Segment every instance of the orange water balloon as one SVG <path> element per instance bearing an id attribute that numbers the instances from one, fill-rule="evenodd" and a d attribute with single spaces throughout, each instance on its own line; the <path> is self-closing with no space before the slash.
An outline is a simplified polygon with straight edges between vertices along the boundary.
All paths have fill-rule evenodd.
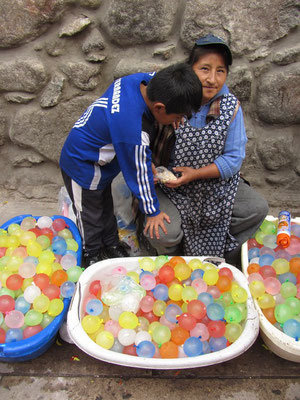
<path id="1" fill-rule="evenodd" d="M 170 341 L 163 343 L 159 349 L 159 352 L 162 358 L 177 358 L 178 356 L 178 347 L 174 342 Z"/>
<path id="2" fill-rule="evenodd" d="M 248 265 L 247 271 L 249 275 L 253 273 L 258 272 L 260 268 L 260 265 L 257 263 L 252 263 Z"/>
<path id="3" fill-rule="evenodd" d="M 176 264 L 181 263 L 186 263 L 186 262 L 183 257 L 177 256 L 173 256 L 168 262 L 168 264 L 172 266 L 174 268 Z"/>

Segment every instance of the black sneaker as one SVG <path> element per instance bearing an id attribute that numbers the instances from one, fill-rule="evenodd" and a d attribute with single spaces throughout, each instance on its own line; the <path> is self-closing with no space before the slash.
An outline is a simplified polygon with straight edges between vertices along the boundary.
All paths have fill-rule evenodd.
<path id="1" fill-rule="evenodd" d="M 86 254 L 83 256 L 82 267 L 83 268 L 85 269 L 94 264 L 102 260 L 101 252 L 97 253 L 99 254 L 92 255 Z"/>
<path id="2" fill-rule="evenodd" d="M 128 257 L 130 256 L 128 252 L 130 250 L 130 246 L 123 242 L 120 242 L 117 246 L 109 247 L 104 247 L 100 252 L 102 259 L 119 258 L 124 257 Z"/>

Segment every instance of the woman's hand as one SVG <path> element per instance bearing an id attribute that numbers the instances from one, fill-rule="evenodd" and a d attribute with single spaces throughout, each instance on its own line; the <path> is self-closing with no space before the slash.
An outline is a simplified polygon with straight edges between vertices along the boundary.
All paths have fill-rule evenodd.
<path id="1" fill-rule="evenodd" d="M 148 233 L 151 239 L 153 239 L 155 234 L 156 239 L 160 239 L 159 232 L 159 227 L 162 227 L 161 228 L 165 234 L 167 234 L 167 230 L 164 223 L 164 220 L 168 222 L 170 224 L 171 221 L 169 217 L 166 213 L 162 212 L 159 212 L 161 213 L 153 217 L 147 216 L 147 221 L 144 230 L 144 234 L 146 235 L 148 231 Z"/>
<path id="2" fill-rule="evenodd" d="M 180 122 L 177 122 L 179 121 L 173 122 L 172 126 L 173 125 L 174 130 L 176 130 L 180 127 L 179 126 L 184 124 L 184 118 L 183 116 Z"/>
<path id="3" fill-rule="evenodd" d="M 175 188 L 188 183 L 195 180 L 202 179 L 211 179 L 220 177 L 220 173 L 218 167 L 213 162 L 212 164 L 196 169 L 189 167 L 177 167 L 173 168 L 174 171 L 182 174 L 178 179 L 173 181 L 169 181 L 165 183 L 166 187 Z"/>
<path id="4" fill-rule="evenodd" d="M 181 175 L 177 180 L 165 182 L 165 186 L 172 188 L 175 188 L 188 183 L 196 179 L 197 179 L 197 170 L 193 168 L 189 167 L 177 167 L 173 168 L 173 171 L 181 173 Z"/>
<path id="5" fill-rule="evenodd" d="M 157 184 L 158 183 L 158 179 L 154 176 L 157 174 L 157 171 L 154 163 L 151 164 L 154 181 L 154 184 Z"/>

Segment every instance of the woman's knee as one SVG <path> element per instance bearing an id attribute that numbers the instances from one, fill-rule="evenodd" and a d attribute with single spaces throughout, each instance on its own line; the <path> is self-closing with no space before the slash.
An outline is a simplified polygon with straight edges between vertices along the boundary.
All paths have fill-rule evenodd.
<path id="1" fill-rule="evenodd" d="M 180 225 L 178 224 L 173 224 L 171 223 L 170 225 L 166 224 L 167 233 L 166 235 L 160 227 L 159 230 L 159 238 L 158 240 L 155 236 L 152 240 L 148 233 L 145 235 L 153 247 L 157 247 L 157 245 L 164 247 L 170 247 L 175 246 L 181 243 L 183 236 L 183 232 Z"/>

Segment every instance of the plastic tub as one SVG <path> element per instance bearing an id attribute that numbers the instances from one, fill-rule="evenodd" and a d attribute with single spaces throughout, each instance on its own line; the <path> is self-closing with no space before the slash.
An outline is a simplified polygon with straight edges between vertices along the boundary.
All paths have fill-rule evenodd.
<path id="1" fill-rule="evenodd" d="M 57 316 L 54 319 L 47 327 L 37 334 L 29 338 L 17 342 L 0 344 L 0 361 L 9 362 L 19 362 L 33 359 L 44 353 L 54 343 L 58 331 L 63 322 L 66 317 L 71 300 L 64 298 L 64 310 Z M 77 242 L 79 246 L 77 253 L 78 266 L 81 264 L 81 238 L 77 228 L 73 221 L 60 215 L 53 215 L 51 219 L 61 218 L 65 220 L 74 238 Z M 15 223 L 20 224 L 25 217 L 30 217 L 33 215 L 27 214 L 15 217 L 9 220 L 0 227 L 3 229 L 7 229 L 10 224 Z M 39 218 L 37 215 L 33 218 Z"/>
<path id="2" fill-rule="evenodd" d="M 289 361 L 300 362 L 300 342 L 282 332 L 270 323 L 264 315 L 261 310 L 256 300 L 254 298 L 254 303 L 259 316 L 260 334 L 263 340 L 269 349 L 274 353 L 280 357 L 289 360 Z M 242 270 L 248 279 L 247 269 L 249 264 L 248 259 L 248 251 L 247 242 L 242 245 Z M 270 221 L 275 221 L 278 219 L 272 216 L 267 216 L 266 219 Z M 291 221 L 300 224 L 300 218 L 296 218 Z"/>
<path id="3" fill-rule="evenodd" d="M 101 261 L 86 269 L 80 277 L 77 284 L 76 290 L 71 303 L 67 319 L 67 326 L 70 337 L 79 348 L 94 358 L 114 364 L 130 367 L 153 369 L 180 369 L 206 366 L 224 362 L 234 358 L 242 354 L 253 344 L 257 337 L 259 332 L 259 323 L 257 313 L 255 309 L 253 301 L 248 288 L 247 281 L 243 273 L 233 266 L 223 263 L 218 267 L 229 267 L 233 273 L 234 278 L 239 284 L 247 290 L 249 296 L 247 301 L 248 315 L 242 335 L 230 346 L 220 351 L 204 355 L 193 357 L 170 359 L 145 358 L 118 353 L 105 349 L 96 344 L 86 333 L 83 329 L 80 322 L 81 316 L 82 302 L 88 292 L 89 285 L 93 280 L 100 279 L 109 271 L 118 266 L 124 266 L 128 271 L 137 270 L 139 266 L 138 261 L 141 258 L 133 257 L 129 258 L 113 259 Z M 196 257 L 183 257 L 188 261 Z M 197 257 L 203 261 L 207 257 Z"/>

